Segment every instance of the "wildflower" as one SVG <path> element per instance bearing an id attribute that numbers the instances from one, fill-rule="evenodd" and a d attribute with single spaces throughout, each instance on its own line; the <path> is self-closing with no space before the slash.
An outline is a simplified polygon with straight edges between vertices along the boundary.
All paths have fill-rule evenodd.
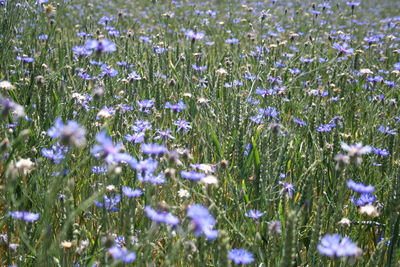
<path id="1" fill-rule="evenodd" d="M 361 183 L 356 183 L 351 179 L 347 182 L 347 186 L 354 191 L 358 193 L 364 194 L 368 194 L 374 192 L 375 189 L 374 186 L 370 185 L 367 186 Z"/>
<path id="2" fill-rule="evenodd" d="M 370 204 L 366 204 L 368 205 L 361 206 L 359 209 L 359 212 L 363 214 L 366 214 L 371 217 L 377 217 L 379 216 L 379 212 L 377 208 L 374 206 Z"/>
<path id="3" fill-rule="evenodd" d="M 179 224 L 179 218 L 175 216 L 174 216 L 170 213 L 162 211 L 157 211 L 150 207 L 151 206 L 146 206 L 144 210 L 146 214 L 149 218 L 155 222 L 159 223 L 163 223 L 175 226 Z"/>
<path id="4" fill-rule="evenodd" d="M 89 50 L 93 50 L 97 53 L 100 54 L 104 52 L 112 52 L 116 51 L 116 45 L 112 42 L 107 39 L 100 40 L 100 41 L 89 39 L 88 39 L 85 44 L 85 49 Z"/>
<path id="5" fill-rule="evenodd" d="M 235 249 L 230 250 L 228 254 L 229 259 L 233 261 L 236 264 L 249 264 L 254 261 L 253 254 L 243 249 L 239 249 L 233 248 Z"/>
<path id="6" fill-rule="evenodd" d="M 38 214 L 40 213 L 33 213 L 25 211 L 17 211 L 11 212 L 10 210 L 9 215 L 14 219 L 21 219 L 27 222 L 33 222 L 38 220 L 40 215 Z"/>
<path id="7" fill-rule="evenodd" d="M 205 36 L 206 35 L 202 32 L 199 32 L 191 30 L 187 30 L 185 33 L 185 34 L 188 39 L 192 39 L 192 41 L 199 40 L 203 39 Z"/>
<path id="8" fill-rule="evenodd" d="M 172 130 L 168 130 L 160 131 L 162 130 L 158 130 L 156 131 L 160 134 L 154 138 L 156 140 L 161 139 L 165 142 L 169 139 L 170 139 L 174 140 L 175 138 L 175 137 L 171 135 Z"/>
<path id="9" fill-rule="evenodd" d="M 340 234 L 334 234 L 332 235 L 326 235 L 322 238 L 320 243 L 317 247 L 320 254 L 334 258 L 351 257 L 355 257 L 359 256 L 362 252 L 360 248 L 347 237 L 342 238 Z"/>
<path id="10" fill-rule="evenodd" d="M 367 194 L 362 194 L 357 198 L 352 197 L 350 200 L 351 200 L 351 202 L 357 206 L 363 206 L 369 204 L 371 204 L 376 201 L 376 197 L 373 195 L 369 193 L 365 193 Z"/>
<path id="11" fill-rule="evenodd" d="M 15 89 L 15 85 L 14 87 L 9 81 L 3 80 L 4 81 L 0 81 L 0 89 L 2 89 L 6 90 L 6 91 Z"/>
<path id="12" fill-rule="evenodd" d="M 167 148 L 163 145 L 153 144 L 142 144 L 141 146 L 141 150 L 144 154 L 155 155 L 159 155 L 163 154 L 167 152 Z"/>
<path id="13" fill-rule="evenodd" d="M 203 234 L 206 238 L 210 240 L 214 240 L 218 235 L 218 231 L 213 229 L 213 228 L 215 224 L 215 220 L 213 216 L 209 213 L 208 209 L 201 205 L 197 204 L 193 204 L 188 207 L 187 214 L 187 216 L 193 220 L 191 222 L 194 228 L 194 232 L 196 236 L 199 236 Z"/>
<path id="14" fill-rule="evenodd" d="M 166 109 L 170 109 L 174 112 L 176 113 L 181 111 L 185 109 L 186 109 L 186 105 L 181 101 L 179 101 L 179 102 L 175 104 L 171 104 L 170 102 L 166 102 L 165 107 Z"/>
<path id="15" fill-rule="evenodd" d="M 370 146 L 363 146 L 362 143 L 360 143 L 349 145 L 343 142 L 341 144 L 342 149 L 346 151 L 349 158 L 355 160 L 355 161 L 357 164 L 361 164 L 362 162 L 361 156 L 369 153 L 373 150 L 372 149 Z"/>
<path id="16" fill-rule="evenodd" d="M 351 221 L 347 218 L 343 218 L 337 223 L 340 225 L 345 226 L 349 226 L 351 225 Z"/>
<path id="17" fill-rule="evenodd" d="M 115 259 L 120 260 L 122 260 L 123 263 L 130 263 L 136 260 L 136 254 L 133 252 L 128 251 L 125 247 L 122 247 L 114 246 L 108 249 L 108 253 Z"/>
<path id="18" fill-rule="evenodd" d="M 181 176 L 185 179 L 193 180 L 195 181 L 200 180 L 205 177 L 205 175 L 204 173 L 200 173 L 193 171 L 188 171 L 184 170 L 182 171 L 181 172 Z"/>
<path id="19" fill-rule="evenodd" d="M 188 132 L 190 128 L 191 130 L 192 128 L 193 127 L 189 124 L 191 123 L 184 120 L 179 119 L 175 121 L 174 120 L 173 125 L 174 125 L 178 127 L 177 132 L 181 131 L 182 129 L 184 132 Z"/>
<path id="20" fill-rule="evenodd" d="M 333 48 L 337 49 L 340 52 L 338 53 L 345 54 L 352 54 L 354 53 L 354 49 L 349 47 L 350 46 L 346 43 L 341 44 L 337 43 L 334 43 L 333 46 Z"/>
<path id="21" fill-rule="evenodd" d="M 144 142 L 144 138 L 145 134 L 142 132 L 138 132 L 140 133 L 135 133 L 132 135 L 125 135 L 125 140 L 126 140 L 133 143 L 140 143 Z"/>
<path id="22" fill-rule="evenodd" d="M 119 210 L 117 206 L 121 199 L 121 197 L 118 193 L 114 198 L 106 196 L 105 194 L 103 197 L 103 202 L 95 201 L 95 205 L 98 207 L 103 207 L 109 211 L 117 211 Z"/>
<path id="23" fill-rule="evenodd" d="M 114 145 L 111 138 L 107 136 L 106 131 L 102 131 L 96 135 L 96 141 L 100 144 L 96 144 L 91 151 L 92 155 L 98 158 L 103 158 L 107 164 L 114 164 L 124 162 L 128 163 L 133 169 L 137 162 L 132 156 L 127 153 L 121 153 L 122 146 L 123 147 L 121 143 Z"/>
<path id="24" fill-rule="evenodd" d="M 63 124 L 61 118 L 57 118 L 53 127 L 48 130 L 47 134 L 53 139 L 59 139 L 61 144 L 68 145 L 72 145 L 78 147 L 83 147 L 86 143 L 86 130 L 75 121 L 69 120 L 66 125 Z"/>
<path id="25" fill-rule="evenodd" d="M 153 99 L 149 100 L 145 99 L 146 100 L 137 100 L 136 102 L 139 107 L 139 110 L 142 112 L 146 113 L 150 113 L 150 109 L 154 106 L 155 103 Z"/>
<path id="26" fill-rule="evenodd" d="M 4 118 L 4 119 L 9 115 L 13 116 L 13 120 L 16 120 L 20 118 L 25 116 L 25 114 L 24 107 L 14 102 L 10 99 L 9 98 L 5 98 L 0 95 L 0 118 Z"/>
<path id="27" fill-rule="evenodd" d="M 286 182 L 281 182 L 280 180 L 279 185 L 280 183 L 283 187 L 282 191 L 280 192 L 282 193 L 286 193 L 288 198 L 293 196 L 293 192 L 295 191 L 293 184 Z"/>
<path id="28" fill-rule="evenodd" d="M 225 43 L 228 44 L 235 44 L 239 43 L 239 40 L 236 38 L 230 38 L 226 40 Z"/>
<path id="29" fill-rule="evenodd" d="M 131 187 L 125 186 L 123 187 L 122 188 L 122 193 L 127 197 L 134 197 L 141 196 L 143 194 L 142 190 L 138 189 L 131 190 L 133 189 L 129 188 Z"/>
<path id="30" fill-rule="evenodd" d="M 385 128 L 382 124 L 380 127 L 379 125 L 378 131 L 382 133 L 387 134 L 395 135 L 397 134 L 397 130 L 395 129 L 390 129 L 387 125 Z"/>
<path id="31" fill-rule="evenodd" d="M 250 218 L 254 220 L 256 220 L 260 218 L 264 215 L 264 213 L 258 210 L 249 210 L 245 215 L 245 216 Z"/>
<path id="32" fill-rule="evenodd" d="M 188 191 L 184 189 L 180 189 L 178 192 L 178 196 L 181 198 L 186 198 L 190 197 L 190 195 L 189 191 Z"/>
<path id="33" fill-rule="evenodd" d="M 208 175 L 200 179 L 200 182 L 206 184 L 206 185 L 210 185 L 212 184 L 216 185 L 218 184 L 218 180 L 215 176 L 211 175 Z"/>
<path id="34" fill-rule="evenodd" d="M 301 126 L 305 126 L 308 124 L 306 122 L 301 120 L 297 118 L 294 118 L 293 121 L 299 125 Z"/>
<path id="35" fill-rule="evenodd" d="M 24 175 L 26 175 L 30 173 L 34 166 L 34 163 L 28 158 L 26 159 L 21 159 L 17 162 L 15 163 L 15 167 L 18 171 Z"/>

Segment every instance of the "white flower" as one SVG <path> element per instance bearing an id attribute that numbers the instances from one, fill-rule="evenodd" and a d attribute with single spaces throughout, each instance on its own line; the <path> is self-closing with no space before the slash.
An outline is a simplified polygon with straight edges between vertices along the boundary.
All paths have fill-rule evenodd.
<path id="1" fill-rule="evenodd" d="M 181 198 L 186 198 L 190 197 L 190 193 L 186 190 L 184 189 L 180 189 L 178 192 L 178 196 Z"/>

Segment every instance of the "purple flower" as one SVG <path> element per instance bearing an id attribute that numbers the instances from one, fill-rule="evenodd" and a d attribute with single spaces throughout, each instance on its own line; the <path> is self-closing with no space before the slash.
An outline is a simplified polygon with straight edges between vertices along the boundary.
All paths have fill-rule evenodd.
<path id="1" fill-rule="evenodd" d="M 391 154 L 390 153 L 389 151 L 385 149 L 381 149 L 373 147 L 372 148 L 372 152 L 377 155 L 380 156 L 385 157 Z"/>
<path id="2" fill-rule="evenodd" d="M 179 119 L 175 121 L 174 120 L 173 125 L 174 125 L 178 127 L 177 132 L 181 131 L 182 129 L 184 132 L 188 132 L 189 129 L 193 129 L 192 128 L 190 124 L 191 123 L 184 120 Z"/>
<path id="3" fill-rule="evenodd" d="M 127 197 L 137 197 L 142 195 L 143 194 L 142 190 L 138 189 L 134 189 L 133 191 L 130 187 L 126 186 L 123 186 L 125 187 L 122 187 L 122 193 Z"/>
<path id="4" fill-rule="evenodd" d="M 125 247 L 115 246 L 114 246 L 108 249 L 108 253 L 115 259 L 120 260 L 125 263 L 130 263 L 136 260 L 136 254 L 133 252 L 128 251 Z"/>
<path id="5" fill-rule="evenodd" d="M 265 213 L 258 210 L 249 210 L 245 215 L 245 216 L 250 218 L 256 220 L 263 216 L 264 214 Z"/>
<path id="6" fill-rule="evenodd" d="M 146 100 L 137 100 L 136 102 L 139 107 L 139 110 L 146 113 L 150 113 L 150 112 L 149 108 L 150 109 L 155 105 L 154 100 L 150 100 L 144 99 Z"/>
<path id="7" fill-rule="evenodd" d="M 293 121 L 299 125 L 304 126 L 308 125 L 307 124 L 306 122 L 301 120 L 297 118 L 294 118 Z"/>
<path id="8" fill-rule="evenodd" d="M 52 160 L 55 164 L 59 164 L 65 157 L 64 155 L 67 151 L 68 153 L 68 147 L 57 144 L 55 145 L 53 145 L 51 149 L 49 149 L 43 148 L 41 151 L 42 156 Z"/>
<path id="9" fill-rule="evenodd" d="M 151 206 L 146 206 L 144 210 L 147 216 L 153 221 L 159 223 L 163 223 L 175 226 L 179 224 L 179 218 L 175 216 L 174 216 L 170 213 L 162 211 L 157 211 L 150 207 Z"/>
<path id="10" fill-rule="evenodd" d="M 121 197 L 119 194 L 112 198 L 110 196 L 110 198 L 105 195 L 103 197 L 103 202 L 95 201 L 95 205 L 98 207 L 103 207 L 109 211 L 117 211 L 119 210 L 117 206 L 121 199 Z"/>
<path id="11" fill-rule="evenodd" d="M 374 195 L 368 194 L 361 194 L 361 196 L 357 198 L 352 197 L 350 200 L 351 200 L 351 202 L 357 206 L 365 206 L 365 205 L 374 203 L 376 201 L 376 197 Z"/>
<path id="12" fill-rule="evenodd" d="M 14 219 L 21 219 L 27 222 L 33 222 L 38 220 L 40 216 L 39 213 L 33 213 L 25 211 L 17 211 L 11 212 L 10 210 L 9 215 Z"/>
<path id="13" fill-rule="evenodd" d="M 85 48 L 88 50 L 93 50 L 97 52 L 98 53 L 108 52 L 112 52 L 116 51 L 116 47 L 115 43 L 112 42 L 107 39 L 100 40 L 100 41 L 89 39 L 87 41 L 86 39 Z"/>
<path id="14" fill-rule="evenodd" d="M 201 205 L 197 204 L 193 204 L 188 207 L 187 213 L 187 217 L 191 218 L 192 220 L 191 222 L 194 228 L 194 232 L 196 236 L 199 236 L 203 234 L 207 239 L 212 240 L 213 240 L 218 237 L 218 231 L 213 229 L 215 225 L 215 220 L 213 216 L 209 213 L 208 209 Z"/>
<path id="15" fill-rule="evenodd" d="M 65 126 L 60 118 L 57 118 L 53 127 L 48 130 L 47 134 L 53 139 L 59 139 L 61 144 L 72 145 L 78 147 L 83 147 L 86 143 L 86 130 L 75 121 L 69 120 Z"/>
<path id="16" fill-rule="evenodd" d="M 176 112 L 176 113 L 181 111 L 185 109 L 186 109 L 186 105 L 181 101 L 179 101 L 179 102 L 175 104 L 171 104 L 170 102 L 166 102 L 165 107 L 166 109 L 170 109 L 174 112 Z"/>
<path id="17" fill-rule="evenodd" d="M 342 238 L 340 234 L 335 234 L 331 235 L 326 235 L 322 238 L 320 243 L 317 247 L 320 254 L 333 258 L 350 257 L 355 257 L 361 253 L 361 249 L 347 237 Z"/>
<path id="18" fill-rule="evenodd" d="M 153 144 L 142 144 L 141 147 L 141 149 L 144 154 L 155 155 L 159 155 L 163 154 L 167 152 L 167 148 L 163 145 Z"/>
<path id="19" fill-rule="evenodd" d="M 282 193 L 286 193 L 287 195 L 287 197 L 292 197 L 294 192 L 295 192 L 295 190 L 293 184 L 287 182 L 283 182 L 279 181 L 279 185 L 280 183 L 283 187 L 282 191 L 280 192 Z"/>
<path id="20" fill-rule="evenodd" d="M 162 130 L 158 130 L 156 131 L 160 134 L 154 138 L 156 140 L 161 139 L 165 142 L 169 139 L 170 139 L 174 140 L 175 138 L 175 137 L 171 135 L 172 130 L 168 130 L 160 131 Z"/>
<path id="21" fill-rule="evenodd" d="M 360 2 L 353 1 L 349 1 L 345 3 L 347 4 L 346 5 L 353 7 L 352 8 L 356 7 L 360 5 Z"/>
<path id="22" fill-rule="evenodd" d="M 345 54 L 352 54 L 354 53 L 354 49 L 349 47 L 350 46 L 346 43 L 341 44 L 337 43 L 334 43 L 333 46 L 333 48 L 338 49 L 340 53 Z"/>
<path id="23" fill-rule="evenodd" d="M 206 35 L 202 32 L 199 32 L 195 31 L 188 29 L 190 30 L 186 30 L 185 34 L 188 39 L 196 40 L 200 40 L 204 38 L 205 36 Z"/>
<path id="24" fill-rule="evenodd" d="M 253 254 L 243 249 L 239 249 L 233 248 L 235 249 L 231 249 L 228 254 L 228 258 L 234 262 L 236 264 L 249 264 L 254 261 Z"/>
<path id="25" fill-rule="evenodd" d="M 121 143 L 114 145 L 111 138 L 107 136 L 106 131 L 102 131 L 96 135 L 96 141 L 100 144 L 96 144 L 91 151 L 92 155 L 98 158 L 103 158 L 107 164 L 112 164 L 124 162 L 128 163 L 133 169 L 137 162 L 132 156 L 127 153 L 122 153 L 120 152 L 123 146 Z"/>
<path id="26" fill-rule="evenodd" d="M 361 183 L 357 183 L 351 179 L 349 179 L 347 183 L 347 186 L 354 191 L 358 193 L 365 194 L 371 193 L 374 192 L 375 189 L 374 186 L 371 185 L 367 185 L 367 186 Z"/>
<path id="27" fill-rule="evenodd" d="M 240 41 L 236 38 L 230 38 L 225 41 L 227 45 L 228 44 L 236 44 Z"/>
<path id="28" fill-rule="evenodd" d="M 395 135 L 397 134 L 397 130 L 395 129 L 390 129 L 387 125 L 386 127 L 382 125 L 380 127 L 379 125 L 378 131 L 382 133 L 387 134 Z"/>
<path id="29" fill-rule="evenodd" d="M 142 143 L 144 142 L 144 138 L 145 134 L 142 132 L 137 132 L 139 133 L 135 133 L 132 135 L 127 135 L 124 137 L 125 139 L 126 140 L 133 143 Z"/>
<path id="30" fill-rule="evenodd" d="M 182 171 L 181 172 L 181 176 L 185 179 L 193 180 L 196 181 L 201 179 L 205 177 L 205 175 L 204 173 L 200 173 L 193 171 L 188 171 L 184 170 Z"/>
<path id="31" fill-rule="evenodd" d="M 192 68 L 196 71 L 201 72 L 207 70 L 207 66 L 197 66 L 196 64 L 192 64 Z"/>
<path id="32" fill-rule="evenodd" d="M 99 174 L 107 172 L 109 170 L 105 167 L 99 166 L 93 166 L 92 169 L 91 169 L 94 174 Z"/>

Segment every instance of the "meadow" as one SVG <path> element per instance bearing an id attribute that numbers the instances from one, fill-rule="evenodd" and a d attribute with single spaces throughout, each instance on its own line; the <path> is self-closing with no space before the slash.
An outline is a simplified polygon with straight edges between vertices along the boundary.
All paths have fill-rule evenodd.
<path id="1" fill-rule="evenodd" d="M 400 267 L 400 151 L 398 130 L 400 123 L 400 0 L 312 1 L 288 0 L 221 0 L 217 1 L 181 0 L 0 0 L 0 266 L 237 266 L 372 266 Z"/>

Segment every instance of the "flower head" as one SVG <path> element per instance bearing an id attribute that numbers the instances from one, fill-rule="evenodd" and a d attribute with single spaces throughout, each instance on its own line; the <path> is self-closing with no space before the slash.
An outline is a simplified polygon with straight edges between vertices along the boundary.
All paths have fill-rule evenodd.
<path id="1" fill-rule="evenodd" d="M 233 248 L 235 249 L 230 250 L 228 254 L 229 259 L 233 261 L 236 264 L 249 264 L 254 261 L 253 254 L 243 249 L 239 249 Z"/>
<path id="2" fill-rule="evenodd" d="M 48 130 L 47 133 L 52 139 L 59 139 L 61 144 L 74 146 L 79 147 L 83 147 L 86 143 L 86 130 L 75 121 L 70 120 L 64 125 L 61 118 L 57 118 L 53 127 Z"/>
<path id="3" fill-rule="evenodd" d="M 209 213 L 208 209 L 201 205 L 197 204 L 192 204 L 192 205 L 188 207 L 187 214 L 188 217 L 192 219 L 192 221 L 191 222 L 194 228 L 194 232 L 196 236 L 204 235 L 207 239 L 212 240 L 214 240 L 218 235 L 218 231 L 213 229 L 215 224 L 215 220 L 213 216 Z"/>
<path id="4" fill-rule="evenodd" d="M 342 238 L 340 234 L 335 234 L 331 235 L 326 235 L 322 238 L 320 243 L 317 247 L 320 254 L 333 258 L 352 257 L 356 257 L 362 253 L 361 249 L 347 237 Z"/>

